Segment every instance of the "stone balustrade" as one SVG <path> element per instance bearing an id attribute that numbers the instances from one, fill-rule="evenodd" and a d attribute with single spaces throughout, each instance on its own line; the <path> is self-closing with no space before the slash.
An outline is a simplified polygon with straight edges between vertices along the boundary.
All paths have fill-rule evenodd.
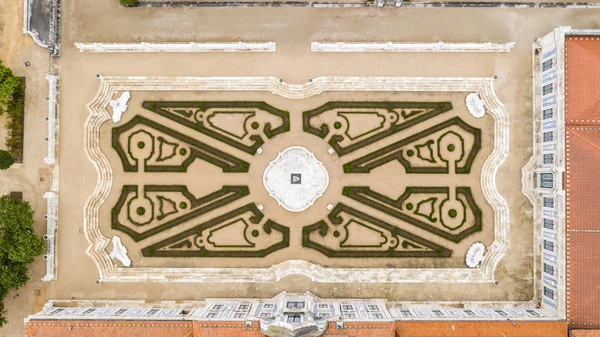
<path id="1" fill-rule="evenodd" d="M 54 192 L 46 192 L 43 197 L 47 200 L 47 213 L 44 217 L 47 223 L 47 233 L 45 237 L 47 248 L 46 254 L 44 256 L 47 266 L 46 274 L 42 279 L 42 281 L 50 281 L 56 279 L 56 270 L 55 257 L 56 251 L 55 246 L 55 242 L 58 220 L 58 195 Z"/>
<path id="2" fill-rule="evenodd" d="M 485 42 L 481 43 L 475 42 L 458 43 L 450 42 L 440 42 L 431 43 L 421 42 L 400 43 L 388 42 L 363 42 L 359 43 L 343 42 L 311 42 L 311 52 L 332 52 L 336 53 L 351 52 L 502 52 L 509 53 L 515 44 L 514 42 L 506 43 L 501 43 Z"/>
<path id="3" fill-rule="evenodd" d="M 56 161 L 55 155 L 56 149 L 57 120 L 57 115 L 56 111 L 57 103 L 57 86 L 58 76 L 51 75 L 47 75 L 46 78 L 49 83 L 48 108 L 48 115 L 47 119 L 48 125 L 48 134 L 47 138 L 48 148 L 48 154 L 44 161 L 47 165 L 54 165 Z"/>
<path id="4" fill-rule="evenodd" d="M 195 42 L 183 43 L 148 43 L 144 42 L 138 43 L 75 43 L 75 46 L 82 52 L 97 52 L 101 53 L 122 52 L 126 53 L 149 52 L 190 52 L 194 53 L 203 52 L 276 52 L 276 42 L 239 42 L 215 42 L 199 43 Z"/>

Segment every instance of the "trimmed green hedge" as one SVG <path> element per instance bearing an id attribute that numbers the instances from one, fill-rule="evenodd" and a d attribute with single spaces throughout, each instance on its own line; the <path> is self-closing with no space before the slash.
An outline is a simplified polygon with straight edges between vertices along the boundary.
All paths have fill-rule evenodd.
<path id="1" fill-rule="evenodd" d="M 0 170 L 4 170 L 9 168 L 14 162 L 14 160 L 10 153 L 6 151 L 2 150 L 0 150 Z"/>
<path id="2" fill-rule="evenodd" d="M 8 151 L 17 162 L 21 162 L 23 154 L 23 133 L 25 86 L 25 79 L 18 77 L 13 74 L 12 70 L 4 66 L 0 60 L 0 115 L 6 113 L 8 117 L 6 127 L 9 131 L 6 140 L 6 144 Z"/>

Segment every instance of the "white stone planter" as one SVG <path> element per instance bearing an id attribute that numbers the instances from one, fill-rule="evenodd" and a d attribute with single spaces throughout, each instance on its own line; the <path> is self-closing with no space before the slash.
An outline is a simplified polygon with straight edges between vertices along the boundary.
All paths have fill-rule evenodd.
<path id="1" fill-rule="evenodd" d="M 313 153 L 302 147 L 298 146 L 294 146 L 286 149 L 278 155 L 276 159 L 269 163 L 263 175 L 263 183 L 270 196 L 274 198 L 280 206 L 289 211 L 294 212 L 300 212 L 305 210 L 314 204 L 315 200 L 322 196 L 328 185 L 329 181 L 328 172 L 321 162 L 316 159 Z"/>

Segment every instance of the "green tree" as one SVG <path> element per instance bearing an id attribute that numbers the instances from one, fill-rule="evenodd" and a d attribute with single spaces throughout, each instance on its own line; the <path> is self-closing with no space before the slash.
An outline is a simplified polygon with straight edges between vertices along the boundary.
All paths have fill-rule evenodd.
<path id="1" fill-rule="evenodd" d="M 44 250 L 44 241 L 34 233 L 33 222 L 33 210 L 28 202 L 13 199 L 6 195 L 0 197 L 0 263 L 7 260 L 11 262 L 25 264 L 33 262 L 35 256 L 40 255 Z"/>
<path id="2" fill-rule="evenodd" d="M 9 290 L 13 289 L 17 289 L 25 284 L 29 278 L 27 274 L 27 265 L 33 262 L 35 257 L 43 253 L 45 248 L 45 244 L 43 240 L 35 234 L 34 230 L 33 211 L 29 203 L 24 201 L 15 200 L 6 195 L 0 197 L 0 327 L 7 322 L 3 314 L 3 305 L 1 301 Z"/>
<path id="3" fill-rule="evenodd" d="M 7 111 L 9 103 L 12 101 L 13 97 L 17 92 L 21 91 L 22 82 L 20 78 L 15 76 L 10 68 L 4 66 L 0 59 L 0 115 Z"/>
<path id="4" fill-rule="evenodd" d="M 0 115 L 7 113 L 8 117 L 7 122 L 5 126 L 9 131 L 6 138 L 6 144 L 10 153 L 13 158 L 22 158 L 23 136 L 23 125 L 25 82 L 22 78 L 18 77 L 13 74 L 12 70 L 4 66 L 0 60 Z"/>
<path id="5" fill-rule="evenodd" d="M 9 168 L 14 162 L 14 160 L 12 156 L 9 152 L 4 150 L 0 150 L 0 170 L 3 170 Z"/>

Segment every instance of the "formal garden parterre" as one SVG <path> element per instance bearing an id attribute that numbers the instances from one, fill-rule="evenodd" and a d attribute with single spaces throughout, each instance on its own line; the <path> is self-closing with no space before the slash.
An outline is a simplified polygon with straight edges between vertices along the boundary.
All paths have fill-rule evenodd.
<path id="1" fill-rule="evenodd" d="M 406 98 L 428 96 L 410 91 L 396 91 L 393 100 L 380 93 L 383 99 L 373 100 L 364 94 L 351 94 L 365 99 L 356 101 L 333 99 L 323 103 L 320 95 L 299 100 L 266 101 L 271 96 L 259 92 L 227 93 L 228 97 L 252 98 L 247 100 L 215 99 L 181 100 L 183 96 L 221 97 L 222 92 L 182 93 L 171 91 L 131 91 L 132 99 L 120 122 L 103 122 L 99 131 L 100 149 L 107 157 L 114 176 L 107 199 L 100 209 L 98 227 L 104 237 L 120 236 L 133 262 L 132 269 L 114 266 L 128 274 L 140 267 L 151 268 L 158 273 L 161 268 L 234 268 L 266 268 L 300 260 L 327 268 L 378 267 L 384 270 L 402 270 L 406 268 L 446 268 L 458 272 L 467 268 L 464 263 L 466 250 L 477 241 L 491 246 L 495 238 L 494 209 L 482 194 L 481 179 L 483 166 L 494 147 L 493 118 L 474 118 L 465 106 L 463 94 L 438 92 L 434 99 L 412 100 Z M 258 175 L 264 171 L 277 154 L 290 146 L 302 146 L 315 154 L 329 172 L 331 183 L 313 205 L 299 213 L 290 212 L 277 205 L 259 183 Z M 124 90 L 117 90 L 105 98 L 116 99 Z M 104 110 L 106 120 L 112 111 Z"/>

